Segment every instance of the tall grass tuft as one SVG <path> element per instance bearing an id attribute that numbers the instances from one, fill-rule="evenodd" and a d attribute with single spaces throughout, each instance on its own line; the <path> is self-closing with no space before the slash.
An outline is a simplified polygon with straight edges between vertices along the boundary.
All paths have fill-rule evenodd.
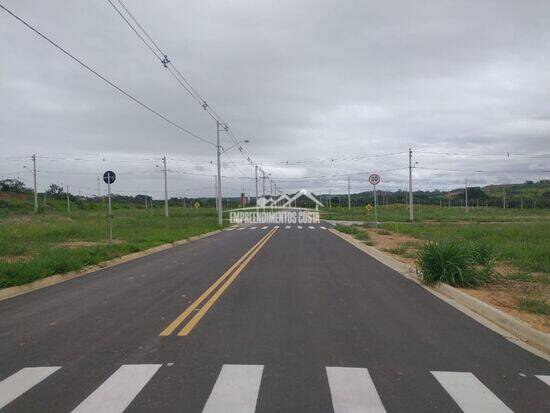
<path id="1" fill-rule="evenodd" d="M 430 242 L 418 249 L 417 256 L 417 262 L 420 272 L 421 281 L 426 284 L 433 285 L 442 282 L 459 287 L 473 287 L 487 282 L 493 279 L 494 275 L 492 268 L 494 260 L 491 247 L 487 246 L 475 245 L 450 239 L 433 242 Z"/>

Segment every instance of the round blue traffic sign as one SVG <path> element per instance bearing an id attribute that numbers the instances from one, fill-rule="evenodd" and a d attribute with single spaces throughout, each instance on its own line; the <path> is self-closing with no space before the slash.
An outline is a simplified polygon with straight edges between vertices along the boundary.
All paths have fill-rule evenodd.
<path id="1" fill-rule="evenodd" d="M 109 170 L 109 171 L 104 172 L 103 177 L 104 182 L 108 184 L 111 184 L 115 182 L 116 178 L 116 176 L 114 172 Z"/>

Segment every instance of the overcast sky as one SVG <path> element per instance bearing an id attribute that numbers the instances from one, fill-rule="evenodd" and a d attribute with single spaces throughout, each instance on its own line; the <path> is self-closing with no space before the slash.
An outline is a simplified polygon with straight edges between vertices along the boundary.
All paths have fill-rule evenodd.
<path id="1" fill-rule="evenodd" d="M 195 88 L 226 121 L 239 139 L 250 139 L 244 150 L 287 192 L 304 187 L 317 192 L 347 192 L 347 174 L 351 174 L 353 192 L 369 189 L 366 171 L 381 171 L 381 190 L 407 187 L 408 148 L 413 147 L 415 187 L 421 189 L 458 187 L 468 178 L 469 184 L 508 183 L 550 178 L 550 129 L 550 2 L 541 0 L 447 1 L 294 1 L 124 0 L 128 8 Z M 30 154 L 38 154 L 39 189 L 51 183 L 70 184 L 72 192 L 97 193 L 97 175 L 110 167 L 119 175 L 113 191 L 134 193 L 147 191 L 159 199 L 163 194 L 160 157 L 167 155 L 170 195 L 213 195 L 215 148 L 163 122 L 79 66 L 0 9 L 0 178 L 19 177 L 31 185 Z M 112 81 L 180 125 L 214 142 L 217 125 L 154 57 L 106 0 L 80 1 L 0 0 L 4 5 Z M 223 159 L 223 195 L 254 192 L 254 179 L 254 170 L 235 147 Z M 227 149 L 233 142 L 222 132 L 222 145 Z"/>

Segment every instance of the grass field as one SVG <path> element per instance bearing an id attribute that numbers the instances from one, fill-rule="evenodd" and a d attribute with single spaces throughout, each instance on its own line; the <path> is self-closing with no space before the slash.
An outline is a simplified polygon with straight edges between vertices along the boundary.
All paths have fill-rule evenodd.
<path id="1" fill-rule="evenodd" d="M 414 217 L 416 222 L 430 221 L 443 222 L 456 222 L 460 221 L 475 222 L 509 222 L 546 221 L 550 222 L 550 209 L 523 209 L 511 208 L 505 209 L 493 207 L 471 207 L 467 214 L 464 208 L 458 207 L 452 207 L 450 208 L 431 205 L 415 205 L 414 212 Z M 331 211 L 327 208 L 322 210 L 322 218 L 330 220 L 369 221 L 374 221 L 374 211 L 369 211 L 364 207 L 356 207 L 349 210 L 346 208 L 337 208 L 333 207 Z M 400 204 L 394 204 L 396 205 L 382 206 L 378 207 L 378 222 L 407 222 L 409 218 L 407 206 Z"/>
<path id="2" fill-rule="evenodd" d="M 203 208 L 198 209 L 171 207 L 169 220 L 164 217 L 162 208 L 157 209 L 153 217 L 145 209 L 125 208 L 119 206 L 113 213 L 113 238 L 116 242 L 111 246 L 107 245 L 108 221 L 102 208 L 77 209 L 70 213 L 58 211 L 56 207 L 44 214 L 7 214 L 0 218 L 0 288 L 18 285 L 51 275 L 80 269 L 115 257 L 208 232 L 217 229 L 215 209 Z"/>
<path id="3" fill-rule="evenodd" d="M 510 262 L 522 270 L 532 272 L 543 272 L 550 273 L 550 221 L 542 221 L 540 222 L 481 223 L 472 224 L 450 223 L 422 223 L 413 225 L 389 223 L 383 224 L 384 228 L 427 240 L 459 239 L 472 242 L 483 241 L 494 246 L 500 260 Z"/>

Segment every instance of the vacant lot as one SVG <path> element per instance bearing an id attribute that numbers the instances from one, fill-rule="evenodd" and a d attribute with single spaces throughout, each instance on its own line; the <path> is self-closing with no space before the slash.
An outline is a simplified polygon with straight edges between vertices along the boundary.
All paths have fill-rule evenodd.
<path id="1" fill-rule="evenodd" d="M 40 214 L 11 215 L 0 219 L 0 288 L 27 283 L 53 274 L 69 272 L 119 256 L 182 239 L 217 229 L 215 209 L 202 208 L 196 209 L 171 207 L 169 220 L 165 218 L 162 209 L 156 209 L 154 217 L 145 209 L 125 208 L 114 209 L 113 229 L 114 246 L 107 245 L 108 223 L 106 215 L 102 209 L 90 210 L 79 210 L 69 213 L 56 211 Z"/>
<path id="2" fill-rule="evenodd" d="M 550 221 L 550 209 L 514 209 L 510 208 L 506 209 L 491 207 L 472 207 L 467 214 L 465 209 L 460 207 L 452 207 L 450 208 L 431 205 L 415 205 L 414 210 L 414 217 L 416 222 L 515 222 Z M 323 219 L 334 220 L 366 221 L 369 222 L 374 221 L 374 210 L 369 211 L 364 207 L 357 207 L 350 210 L 346 208 L 339 208 L 333 207 L 331 211 L 327 208 L 323 209 L 322 214 Z M 407 222 L 409 218 L 409 213 L 407 208 L 404 204 L 388 205 L 387 207 L 379 205 L 378 212 L 378 220 L 381 222 Z"/>

